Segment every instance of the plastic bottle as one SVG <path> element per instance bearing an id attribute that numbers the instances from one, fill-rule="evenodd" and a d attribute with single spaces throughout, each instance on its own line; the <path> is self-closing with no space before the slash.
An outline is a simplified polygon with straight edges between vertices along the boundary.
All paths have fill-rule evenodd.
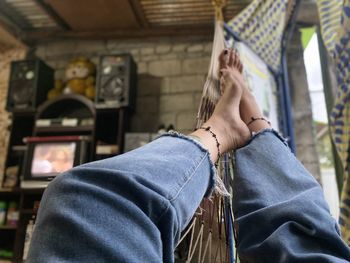
<path id="1" fill-rule="evenodd" d="M 0 201 L 0 225 L 4 225 L 6 220 L 6 202 L 2 201 Z"/>
<path id="2" fill-rule="evenodd" d="M 18 222 L 19 218 L 19 212 L 17 208 L 17 202 L 13 201 L 14 202 L 10 202 L 8 207 L 7 214 L 7 225 L 9 225 L 16 226 Z"/>
<path id="3" fill-rule="evenodd" d="M 34 230 L 35 225 L 34 224 L 35 220 L 35 216 L 33 216 L 31 220 L 30 219 L 26 229 L 25 242 L 24 247 L 22 260 L 23 258 L 24 262 L 27 258 L 31 241 L 33 232 Z"/>

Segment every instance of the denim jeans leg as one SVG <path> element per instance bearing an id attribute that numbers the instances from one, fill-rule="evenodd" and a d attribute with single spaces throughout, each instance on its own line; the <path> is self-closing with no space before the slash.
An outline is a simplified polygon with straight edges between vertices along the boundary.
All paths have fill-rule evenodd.
<path id="1" fill-rule="evenodd" d="M 140 148 L 119 156 L 79 166 L 59 176 L 51 182 L 45 192 L 41 203 L 28 257 L 28 262 L 170 262 L 174 262 L 173 253 L 181 232 L 185 227 L 193 215 L 204 195 L 209 196 L 214 186 L 214 169 L 209 157 L 209 153 L 197 142 L 188 137 L 177 134 L 168 134 Z"/>
<path id="2" fill-rule="evenodd" d="M 235 218 L 235 224 L 238 240 L 238 251 L 242 262 L 350 262 L 350 250 L 340 237 L 337 223 L 330 215 L 328 206 L 325 201 L 321 187 L 318 183 L 295 157 L 277 133 L 267 130 L 256 135 L 248 145 L 236 151 L 236 168 L 233 207 Z"/>

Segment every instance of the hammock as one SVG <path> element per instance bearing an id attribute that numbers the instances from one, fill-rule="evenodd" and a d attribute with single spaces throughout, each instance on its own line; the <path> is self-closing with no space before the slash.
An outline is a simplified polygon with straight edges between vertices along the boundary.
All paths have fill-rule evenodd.
<path id="1" fill-rule="evenodd" d="M 222 156 L 217 171 L 216 188 L 212 198 L 203 200 L 196 214 L 189 225 L 182 234 L 175 257 L 177 262 L 233 262 L 237 259 L 234 239 L 235 235 L 233 225 L 233 213 L 231 203 L 233 180 L 234 162 L 233 153 L 228 153 Z M 227 24 L 235 34 L 239 36 L 272 68 L 278 71 L 281 63 L 281 55 L 282 41 L 285 29 L 291 15 L 295 2 L 294 0 L 255 0 L 236 17 Z M 228 41 L 225 41 L 224 25 L 222 11 L 226 0 L 213 0 L 216 17 L 214 38 L 211 59 L 207 77 L 204 87 L 198 112 L 196 128 L 200 127 L 211 116 L 220 97 L 219 68 L 218 58 L 224 47 L 233 47 L 233 37 L 225 35 Z M 267 48 L 261 49 L 261 45 Z"/>
<path id="2" fill-rule="evenodd" d="M 341 161 L 344 174 L 344 182 L 341 190 L 340 215 L 339 221 L 343 238 L 350 246 L 350 180 L 349 176 L 350 170 L 350 105 L 350 91 L 349 87 L 350 79 L 350 69 L 349 65 L 350 57 L 350 1 L 346 0 L 342 1 L 338 0 L 317 0 L 323 41 L 327 49 L 336 64 L 337 86 L 338 84 L 335 104 L 330 115 L 330 123 L 331 133 L 336 149 Z"/>

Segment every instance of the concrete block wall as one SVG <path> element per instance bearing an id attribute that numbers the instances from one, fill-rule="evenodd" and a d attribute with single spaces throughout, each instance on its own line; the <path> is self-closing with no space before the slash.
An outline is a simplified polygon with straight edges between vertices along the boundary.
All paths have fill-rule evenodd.
<path id="1" fill-rule="evenodd" d="M 287 53 L 288 59 L 288 65 L 290 85 L 290 92 L 292 100 L 292 104 L 294 127 L 296 146 L 296 154 L 298 158 L 312 175 L 321 183 L 321 175 L 319 159 L 316 146 L 316 134 L 313 123 L 312 109 L 311 100 L 308 87 L 306 72 L 303 55 L 303 48 L 301 44 L 301 34 L 298 29 L 296 29 L 289 44 Z"/>
<path id="2" fill-rule="evenodd" d="M 209 39 L 187 37 L 189 38 L 163 38 L 137 41 L 139 40 L 122 41 L 118 40 L 102 41 L 58 41 L 38 45 L 36 49 L 36 55 L 45 61 L 56 70 L 56 78 L 64 79 L 64 71 L 70 59 L 80 56 L 86 56 L 98 65 L 98 55 L 127 52 L 131 53 L 138 66 L 138 89 L 136 111 L 131 120 L 131 131 L 138 132 L 155 132 L 160 124 L 168 125 L 173 124 L 177 130 L 186 133 L 192 131 L 195 125 L 196 116 L 207 71 L 209 66 L 212 44 Z"/>
<path id="3" fill-rule="evenodd" d="M 168 125 L 172 124 L 180 131 L 185 133 L 189 132 L 194 128 L 197 111 L 205 78 L 209 64 L 212 44 L 210 39 L 190 37 L 186 38 L 166 38 L 152 39 L 140 41 L 134 40 L 125 41 L 113 40 L 89 41 L 57 41 L 38 45 L 35 52 L 37 56 L 41 58 L 56 70 L 56 78 L 64 79 L 65 68 L 72 58 L 80 56 L 87 56 L 97 64 L 99 55 L 122 52 L 128 52 L 132 54 L 138 66 L 138 90 L 136 111 L 131 120 L 131 131 L 138 132 L 155 132 L 160 124 Z M 289 51 L 289 61 L 292 93 L 295 100 L 293 105 L 298 157 L 314 176 L 318 179 L 319 175 L 319 167 L 313 139 L 310 102 L 305 85 L 305 73 L 301 74 L 300 70 L 304 65 L 300 65 L 301 57 L 299 40 L 294 40 Z M 21 59 L 25 56 L 24 50 L 16 49 L 0 54 L 0 149 L 0 171 L 3 171 L 3 166 L 8 136 L 7 128 L 10 122 L 8 115 L 4 110 L 6 98 L 10 61 Z M 308 99 L 300 101 L 300 97 Z"/>

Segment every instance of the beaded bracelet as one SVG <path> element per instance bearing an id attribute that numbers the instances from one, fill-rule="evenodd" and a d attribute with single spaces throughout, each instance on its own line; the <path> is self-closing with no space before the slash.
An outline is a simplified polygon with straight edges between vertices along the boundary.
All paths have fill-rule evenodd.
<path id="1" fill-rule="evenodd" d="M 252 123 L 258 120 L 262 120 L 266 122 L 271 126 L 271 122 L 266 119 L 267 118 L 262 117 L 254 118 L 256 117 L 251 117 L 251 121 L 246 125 L 248 126 Z"/>
<path id="2" fill-rule="evenodd" d="M 215 163 L 215 164 L 216 169 L 218 166 L 219 160 L 221 156 L 220 145 L 220 144 L 217 138 L 217 135 L 212 131 L 210 126 L 206 127 L 202 127 L 204 126 L 197 128 L 200 129 L 207 131 L 211 134 L 214 139 L 215 139 L 218 152 L 218 158 L 216 162 Z"/>

